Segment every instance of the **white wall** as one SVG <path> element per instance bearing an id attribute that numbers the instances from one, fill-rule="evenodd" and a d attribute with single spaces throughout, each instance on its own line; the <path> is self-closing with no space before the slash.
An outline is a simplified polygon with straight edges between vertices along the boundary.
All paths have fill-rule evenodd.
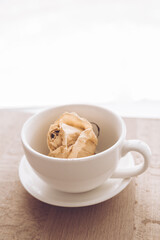
<path id="1" fill-rule="evenodd" d="M 131 1 L 124 0 L 116 1 L 89 0 L 53 1 L 37 1 L 33 0 L 27 1 L 22 0 L 12 1 L 4 1 L 0 0 L 0 107 L 25 106 L 41 106 L 74 102 L 104 103 L 110 101 L 132 101 L 144 99 L 160 100 L 160 89 L 159 85 L 160 77 L 160 1 L 141 1 L 143 0 Z"/>

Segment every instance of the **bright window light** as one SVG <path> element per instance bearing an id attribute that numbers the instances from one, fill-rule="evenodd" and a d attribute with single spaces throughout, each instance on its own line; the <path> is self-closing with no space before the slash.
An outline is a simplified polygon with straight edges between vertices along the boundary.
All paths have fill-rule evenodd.
<path id="1" fill-rule="evenodd" d="M 104 103 L 112 101 L 135 101 L 144 99 L 155 100 L 160 100 L 160 92 L 159 88 L 160 74 L 160 2 L 156 1 L 115 1 L 69 1 L 69 3 L 65 1 L 21 1 L 0 1 L 0 107 L 44 106 L 49 105 L 84 102 L 91 103 Z"/>

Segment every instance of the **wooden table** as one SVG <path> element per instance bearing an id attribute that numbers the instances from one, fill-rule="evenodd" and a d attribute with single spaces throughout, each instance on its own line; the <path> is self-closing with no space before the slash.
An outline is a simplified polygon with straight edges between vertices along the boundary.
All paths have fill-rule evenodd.
<path id="1" fill-rule="evenodd" d="M 151 164 L 148 170 L 143 174 L 133 179 L 129 185 L 120 194 L 109 200 L 93 206 L 77 208 L 68 208 L 52 206 L 35 199 L 23 188 L 19 180 L 18 173 L 18 168 L 20 160 L 24 153 L 21 145 L 20 134 L 21 128 L 24 122 L 31 114 L 18 111 L 10 110 L 0 110 L 0 202 L 0 240 L 84 240 L 137 240 L 141 239 L 148 240 L 160 240 L 160 120 L 150 119 L 141 119 L 131 118 L 125 119 L 128 131 L 127 139 L 138 138 L 148 143 L 153 153 Z M 141 158 L 139 154 L 134 154 L 137 162 Z"/>

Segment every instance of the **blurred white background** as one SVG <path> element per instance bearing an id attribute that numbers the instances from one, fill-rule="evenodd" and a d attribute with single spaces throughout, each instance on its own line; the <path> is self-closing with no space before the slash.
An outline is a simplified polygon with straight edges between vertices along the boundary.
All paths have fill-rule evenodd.
<path id="1" fill-rule="evenodd" d="M 39 1 L 31 0 L 27 1 L 21 0 L 0 0 L 0 107 L 32 107 L 71 103 L 95 103 L 102 104 L 116 102 L 131 103 L 139 101 L 160 101 L 160 89 L 159 85 L 160 77 L 160 0 L 135 0 L 116 0 L 73 0 L 68 1 L 60 0 L 43 0 Z"/>

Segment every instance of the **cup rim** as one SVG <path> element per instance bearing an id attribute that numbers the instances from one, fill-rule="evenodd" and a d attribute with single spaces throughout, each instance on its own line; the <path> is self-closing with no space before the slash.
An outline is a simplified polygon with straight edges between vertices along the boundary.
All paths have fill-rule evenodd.
<path id="1" fill-rule="evenodd" d="M 120 115 L 108 108 L 103 107 L 98 105 L 90 104 L 67 104 L 65 105 L 59 105 L 46 108 L 36 113 L 28 119 L 26 121 L 23 125 L 21 132 L 21 139 L 22 143 L 27 150 L 31 153 L 34 154 L 39 157 L 44 158 L 49 161 L 68 162 L 80 162 L 85 161 L 92 160 L 113 150 L 118 147 L 125 138 L 126 136 L 126 127 L 124 121 Z M 33 149 L 27 141 L 25 135 L 25 129 L 26 127 L 34 118 L 43 113 L 57 108 L 64 107 L 70 107 L 72 106 L 76 106 L 93 107 L 104 110 L 106 110 L 115 116 L 120 122 L 122 127 L 122 131 L 120 136 L 116 142 L 110 147 L 105 150 L 94 155 L 78 158 L 57 158 L 45 155 Z"/>

